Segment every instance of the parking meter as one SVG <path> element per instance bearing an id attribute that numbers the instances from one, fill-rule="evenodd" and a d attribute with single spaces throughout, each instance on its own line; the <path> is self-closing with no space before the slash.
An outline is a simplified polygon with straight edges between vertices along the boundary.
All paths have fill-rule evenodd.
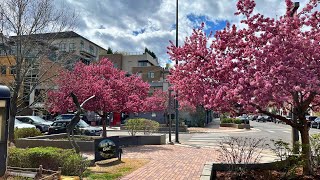
<path id="1" fill-rule="evenodd" d="M 7 151 L 8 141 L 7 143 L 8 135 L 8 121 L 9 117 L 10 99 L 10 91 L 8 87 L 6 86 L 0 85 L 0 177 L 4 175 L 6 171 L 7 155 Z"/>

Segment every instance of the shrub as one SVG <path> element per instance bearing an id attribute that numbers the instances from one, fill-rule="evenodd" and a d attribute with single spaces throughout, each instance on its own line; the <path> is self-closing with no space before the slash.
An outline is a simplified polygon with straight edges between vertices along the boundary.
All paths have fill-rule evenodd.
<path id="1" fill-rule="evenodd" d="M 286 142 L 281 139 L 277 140 L 272 140 L 274 139 L 271 140 L 272 144 L 270 145 L 270 149 L 275 153 L 278 158 L 278 160 L 280 160 L 276 166 L 277 166 L 285 172 L 284 175 L 282 175 L 281 179 L 291 179 L 295 178 L 295 173 L 297 169 L 302 163 L 302 162 L 300 159 L 300 155 L 295 155 L 293 149 L 294 148 L 291 148 L 289 143 Z M 296 144 L 296 146 L 299 150 L 301 146 L 300 144 Z"/>
<path id="2" fill-rule="evenodd" d="M 222 118 L 221 121 L 221 123 L 231 123 L 240 124 L 243 122 L 239 119 L 235 118 Z"/>
<path id="3" fill-rule="evenodd" d="M 158 130 L 159 126 L 159 123 L 155 121 L 146 119 L 144 119 L 144 126 L 143 124 L 144 128 L 143 126 L 144 130 L 144 134 L 151 134 Z"/>
<path id="4" fill-rule="evenodd" d="M 233 123 L 238 124 L 242 124 L 242 121 L 239 119 L 233 119 Z"/>
<path id="5" fill-rule="evenodd" d="M 145 135 L 146 134 L 150 134 L 158 130 L 159 126 L 159 123 L 155 121 L 142 118 L 138 118 L 134 119 L 129 119 L 125 124 L 126 128 L 131 135 L 133 136 L 139 131 L 143 131 Z"/>
<path id="6" fill-rule="evenodd" d="M 221 121 L 221 123 L 233 123 L 233 119 L 231 118 L 222 118 Z"/>
<path id="7" fill-rule="evenodd" d="M 229 165 L 229 170 L 234 171 L 236 171 L 235 172 L 239 179 L 243 179 L 241 177 L 246 170 L 247 170 L 246 166 L 243 166 L 245 167 L 239 169 L 236 165 L 237 164 L 243 164 L 245 165 L 259 162 L 261 158 L 261 152 L 264 150 L 265 146 L 265 141 L 263 138 L 259 138 L 237 137 L 226 137 L 221 141 L 220 141 L 218 147 L 219 145 L 218 153 L 219 151 L 219 159 L 221 162 L 228 163 Z"/>
<path id="8" fill-rule="evenodd" d="M 62 175 L 81 175 L 82 167 L 88 164 L 88 162 L 84 162 L 81 156 L 70 149 L 69 150 L 52 147 L 40 147 L 23 149 L 19 148 L 12 148 L 14 147 L 10 148 L 9 147 L 8 166 L 27 168 L 38 168 L 41 164 L 44 169 L 57 170 L 60 166 L 62 169 Z"/>
<path id="9" fill-rule="evenodd" d="M 134 135 L 138 132 L 136 131 L 142 130 L 143 125 L 144 121 L 144 119 L 140 118 L 134 118 L 136 119 L 131 119 L 127 120 L 127 122 L 125 124 L 127 131 L 128 129 L 129 134 L 131 134 L 132 136 L 136 136 Z"/>
<path id="10" fill-rule="evenodd" d="M 310 142 L 312 157 L 312 164 L 315 169 L 318 169 L 320 166 L 320 134 L 313 134 L 312 136 L 311 134 Z"/>
<path id="11" fill-rule="evenodd" d="M 15 139 L 30 137 L 33 137 L 42 135 L 42 134 L 38 129 L 32 128 L 24 128 L 18 129 L 17 127 L 14 131 L 14 135 Z"/>

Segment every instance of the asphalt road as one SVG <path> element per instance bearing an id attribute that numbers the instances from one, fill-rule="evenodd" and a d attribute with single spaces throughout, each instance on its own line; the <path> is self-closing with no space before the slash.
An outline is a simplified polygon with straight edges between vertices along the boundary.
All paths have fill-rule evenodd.
<path id="1" fill-rule="evenodd" d="M 263 138 L 266 143 L 270 144 L 272 139 L 277 140 L 281 139 L 286 142 L 291 143 L 291 126 L 282 124 L 276 124 L 272 122 L 260 122 L 250 121 L 250 125 L 253 126 L 251 130 L 240 132 L 228 132 L 206 133 L 200 133 L 184 134 L 180 134 L 179 136 L 181 144 L 188 145 L 196 147 L 215 147 L 226 137 L 238 137 L 259 138 Z M 310 134 L 320 133 L 320 129 L 310 128 Z"/>

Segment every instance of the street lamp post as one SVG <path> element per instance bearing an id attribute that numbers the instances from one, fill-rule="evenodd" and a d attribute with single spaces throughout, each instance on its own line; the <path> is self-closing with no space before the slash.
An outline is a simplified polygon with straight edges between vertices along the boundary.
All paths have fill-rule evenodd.
<path id="1" fill-rule="evenodd" d="M 179 111 L 178 107 L 179 109 L 179 104 L 177 99 L 178 97 L 178 92 L 176 91 L 175 108 L 175 118 L 176 122 L 175 129 L 176 127 L 175 134 L 175 142 L 178 143 L 179 143 Z M 176 47 L 178 47 L 178 0 L 176 0 Z M 178 61 L 176 58 L 176 66 L 178 65 Z"/>
<path id="2" fill-rule="evenodd" d="M 299 149 L 297 148 L 297 144 L 299 141 L 299 133 L 297 129 L 293 127 L 292 128 L 292 141 L 293 151 L 294 153 L 298 153 Z M 295 2 L 293 6 L 290 11 L 291 11 L 291 12 L 290 16 L 293 17 L 299 7 L 299 2 Z M 295 109 L 292 104 L 291 111 L 291 117 L 293 122 L 296 123 L 297 123 L 297 117 L 295 115 L 296 110 Z"/>
<path id="3" fill-rule="evenodd" d="M 172 106 L 171 93 L 172 90 L 169 89 L 169 101 L 167 109 L 167 115 L 166 113 L 167 119 L 169 122 L 169 144 L 173 144 L 172 140 L 171 139 L 171 134 L 172 128 L 171 130 L 172 124 L 172 120 L 171 115 L 172 111 L 171 108 Z"/>

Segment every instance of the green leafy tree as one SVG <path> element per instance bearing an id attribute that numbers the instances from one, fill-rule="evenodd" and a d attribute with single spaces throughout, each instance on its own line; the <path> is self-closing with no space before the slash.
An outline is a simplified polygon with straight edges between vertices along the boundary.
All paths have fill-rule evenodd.
<path id="1" fill-rule="evenodd" d="M 109 47 L 108 46 L 107 53 L 108 54 L 114 54 L 112 49 Z"/>

